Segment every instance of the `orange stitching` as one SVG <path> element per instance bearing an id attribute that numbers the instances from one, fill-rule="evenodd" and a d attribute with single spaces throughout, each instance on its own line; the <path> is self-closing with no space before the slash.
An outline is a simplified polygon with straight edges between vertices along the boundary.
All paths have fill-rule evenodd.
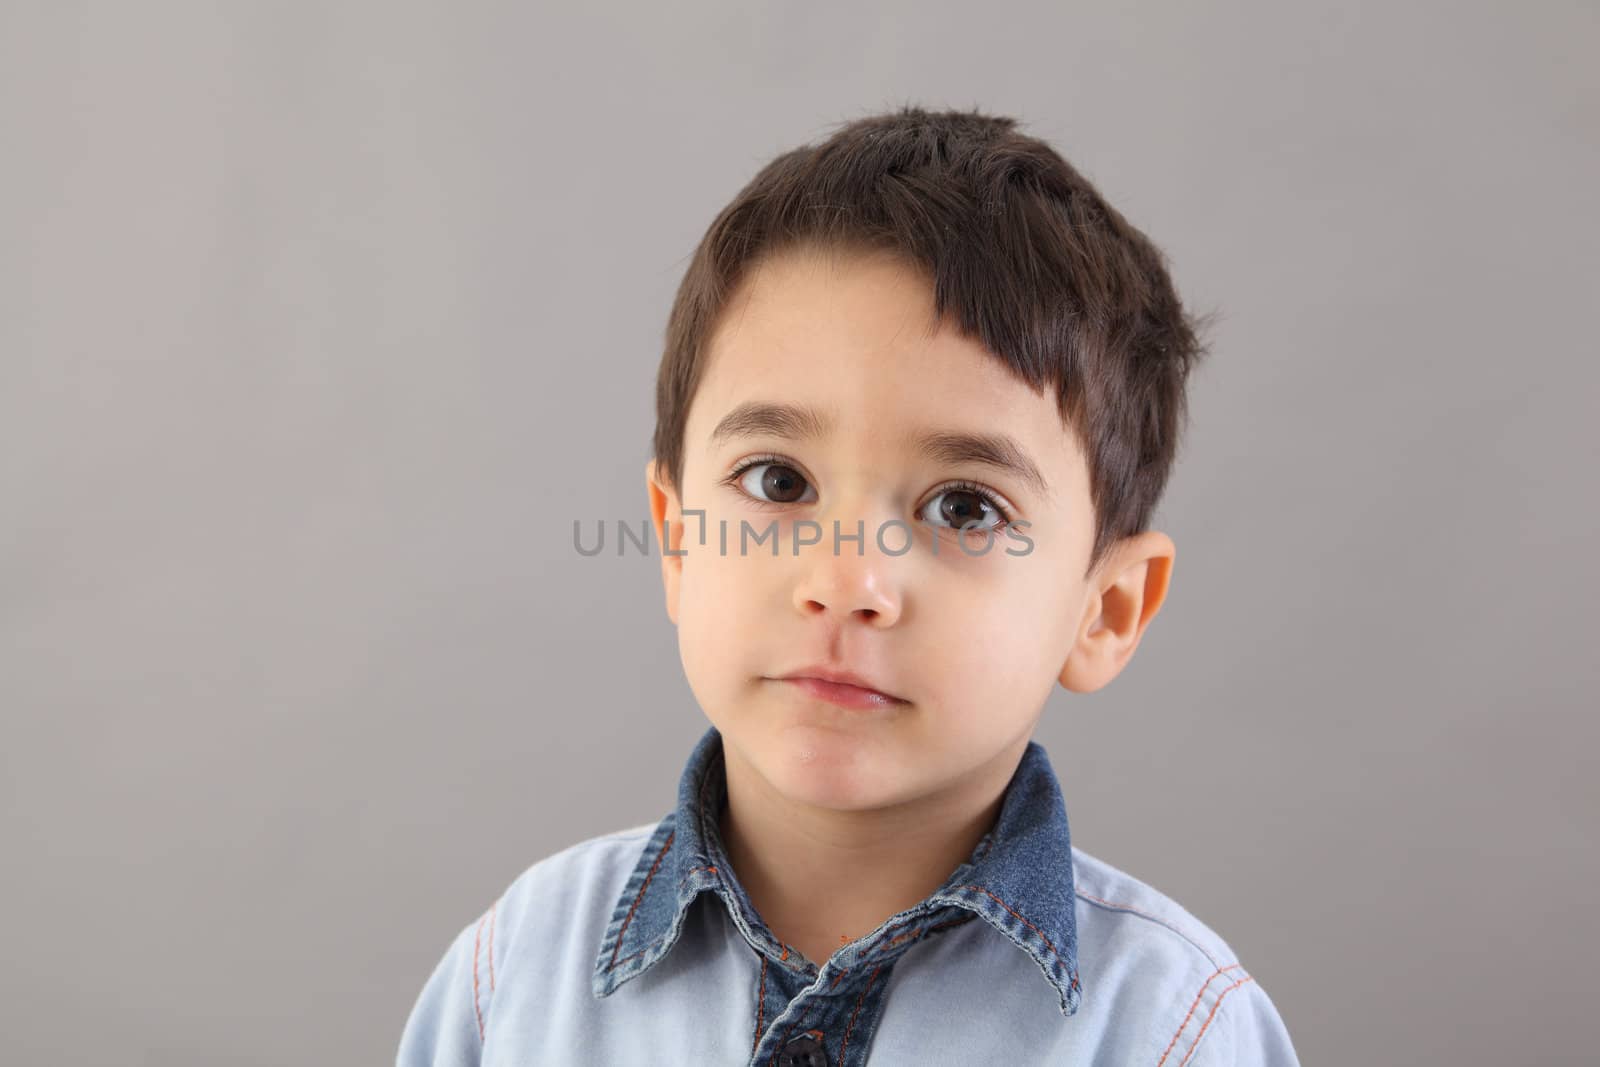
<path id="1" fill-rule="evenodd" d="M 607 968 L 608 972 L 617 965 L 616 956 L 622 942 L 625 931 L 644 893 L 659 867 L 675 836 L 675 828 L 664 843 L 652 867 L 640 889 L 622 925 L 619 929 L 613 951 L 613 957 Z"/>
<path id="2" fill-rule="evenodd" d="M 1180 1024 L 1158 1062 L 1157 1067 L 1161 1067 L 1173 1047 L 1186 1026 L 1211 982 L 1225 971 L 1239 967 L 1241 963 L 1237 962 L 1226 967 L 1221 968 L 1208 977 L 1200 989 L 1190 1007 L 1188 1012 Z"/>
<path id="3" fill-rule="evenodd" d="M 1253 977 L 1247 976 L 1230 986 L 1220 994 L 1213 1006 L 1205 1024 L 1203 1024 L 1188 1052 L 1178 1066 L 1183 1067 L 1193 1053 L 1205 1031 L 1214 1017 L 1223 998 L 1234 989 L 1248 982 L 1253 981 Z"/>
<path id="4" fill-rule="evenodd" d="M 1037 935 L 1051 952 L 1059 957 L 1059 952 L 1046 936 L 1031 923 L 1008 905 L 996 895 L 984 887 L 976 885 L 967 885 L 962 887 L 979 890 L 986 893 Z"/>
<path id="5" fill-rule="evenodd" d="M 887 948 L 907 939 L 915 940 L 925 935 L 928 931 L 924 929 L 905 934 L 892 939 L 881 946 L 881 948 Z"/>
<path id="6" fill-rule="evenodd" d="M 873 951 L 882 951 L 908 938 L 917 939 L 942 929 L 949 927 L 963 924 L 977 918 L 977 914 L 969 912 L 965 917 L 935 924 L 914 932 L 898 936 L 886 941 L 881 940 L 873 946 Z"/>
<path id="7" fill-rule="evenodd" d="M 762 953 L 761 981 L 758 996 L 758 1013 L 755 1030 L 755 1037 L 752 1049 L 752 1056 L 759 1046 L 762 1030 L 765 978 L 767 970 L 767 957 Z"/>
<path id="8" fill-rule="evenodd" d="M 780 944 L 782 948 L 782 953 L 780 957 L 780 961 L 786 961 L 788 957 L 788 946 L 780 940 Z"/>
<path id="9" fill-rule="evenodd" d="M 622 965 L 647 952 L 662 942 L 658 940 L 647 945 L 643 948 L 631 954 L 627 957 L 623 957 L 607 968 L 609 971 L 612 967 Z"/>
<path id="10" fill-rule="evenodd" d="M 485 1031 L 479 996 L 479 958 L 483 925 L 487 918 L 487 913 L 478 922 L 475 934 L 473 969 L 474 1002 L 481 1043 L 485 1038 Z"/>
<path id="11" fill-rule="evenodd" d="M 881 965 L 874 968 L 859 998 L 846 1030 L 841 1046 L 839 1060 L 841 1064 L 845 1063 L 845 1050 L 847 1046 L 849 1037 L 853 1029 L 854 1023 L 874 980 L 881 969 Z"/>
<path id="12" fill-rule="evenodd" d="M 489 923 L 489 950 L 488 954 L 489 972 L 489 982 L 492 994 L 495 988 L 494 949 L 495 939 L 495 917 L 498 903 L 498 899 L 491 904 Z"/>
<path id="13" fill-rule="evenodd" d="M 921 930 L 875 943 L 870 951 L 882 951 L 908 938 L 917 939 L 937 931 L 948 927 L 960 925 L 978 918 L 977 914 L 969 912 L 965 917 L 932 925 Z M 908 920 L 912 922 L 917 920 Z"/>
<path id="14" fill-rule="evenodd" d="M 873 945 L 871 951 L 883 951 L 906 939 L 916 940 L 929 931 L 925 929 L 911 932 L 886 940 L 881 940 Z"/>

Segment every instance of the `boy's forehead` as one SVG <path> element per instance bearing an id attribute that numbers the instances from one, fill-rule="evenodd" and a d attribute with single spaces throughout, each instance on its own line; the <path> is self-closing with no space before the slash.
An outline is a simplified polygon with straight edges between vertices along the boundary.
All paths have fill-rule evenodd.
<path id="1" fill-rule="evenodd" d="M 699 389 L 720 408 L 778 392 L 808 398 L 814 406 L 882 418 L 902 411 L 927 417 L 982 419 L 1015 413 L 1036 395 L 978 341 L 935 319 L 931 284 L 915 270 L 885 255 L 799 253 L 766 260 L 735 291 L 710 339 Z"/>
<path id="2" fill-rule="evenodd" d="M 925 339 L 936 334 L 932 282 L 922 272 L 885 253 L 844 253 L 803 249 L 765 257 L 754 264 L 732 292 L 711 341 L 712 352 L 725 349 L 739 354 L 775 351 L 814 358 L 837 348 L 888 345 L 906 334 Z"/>

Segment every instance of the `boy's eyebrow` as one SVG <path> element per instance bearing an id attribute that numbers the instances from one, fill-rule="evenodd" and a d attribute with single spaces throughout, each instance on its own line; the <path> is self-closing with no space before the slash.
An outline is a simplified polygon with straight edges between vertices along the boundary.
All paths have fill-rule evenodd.
<path id="1" fill-rule="evenodd" d="M 1050 490 L 1039 468 L 1013 438 L 1003 433 L 973 433 L 953 431 L 931 431 L 920 436 L 915 443 L 919 452 L 933 461 L 954 465 L 969 461 L 1012 473 L 1042 496 L 1049 497 Z M 752 401 L 740 404 L 723 417 L 711 434 L 711 444 L 742 436 L 767 436 L 798 441 L 812 440 L 824 436 L 835 425 L 832 417 L 817 409 L 804 405 Z"/>

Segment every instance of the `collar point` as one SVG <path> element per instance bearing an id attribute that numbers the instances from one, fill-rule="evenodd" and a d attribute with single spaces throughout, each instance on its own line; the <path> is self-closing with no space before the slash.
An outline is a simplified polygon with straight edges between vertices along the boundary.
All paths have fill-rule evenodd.
<path id="1" fill-rule="evenodd" d="M 1059 987 L 1061 994 L 1060 1003 L 1063 1016 L 1069 1017 L 1075 1014 L 1079 1009 L 1081 1001 L 1081 988 L 1076 970 L 1071 970 L 1064 973 L 1065 984 Z"/>
<path id="2" fill-rule="evenodd" d="M 599 1000 L 607 997 L 613 993 L 618 986 L 613 975 L 604 971 L 598 971 L 592 976 L 591 989 L 593 998 Z"/>

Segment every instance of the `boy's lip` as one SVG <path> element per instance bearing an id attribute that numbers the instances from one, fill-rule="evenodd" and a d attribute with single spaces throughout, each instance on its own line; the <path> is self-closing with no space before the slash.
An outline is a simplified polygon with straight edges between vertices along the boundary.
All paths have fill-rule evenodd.
<path id="1" fill-rule="evenodd" d="M 778 676 L 778 680 L 794 680 L 807 678 L 840 685 L 854 687 L 870 694 L 874 694 L 899 703 L 906 703 L 904 699 L 875 684 L 873 680 L 852 671 L 820 665 L 814 665 L 797 669 L 786 674 Z"/>

